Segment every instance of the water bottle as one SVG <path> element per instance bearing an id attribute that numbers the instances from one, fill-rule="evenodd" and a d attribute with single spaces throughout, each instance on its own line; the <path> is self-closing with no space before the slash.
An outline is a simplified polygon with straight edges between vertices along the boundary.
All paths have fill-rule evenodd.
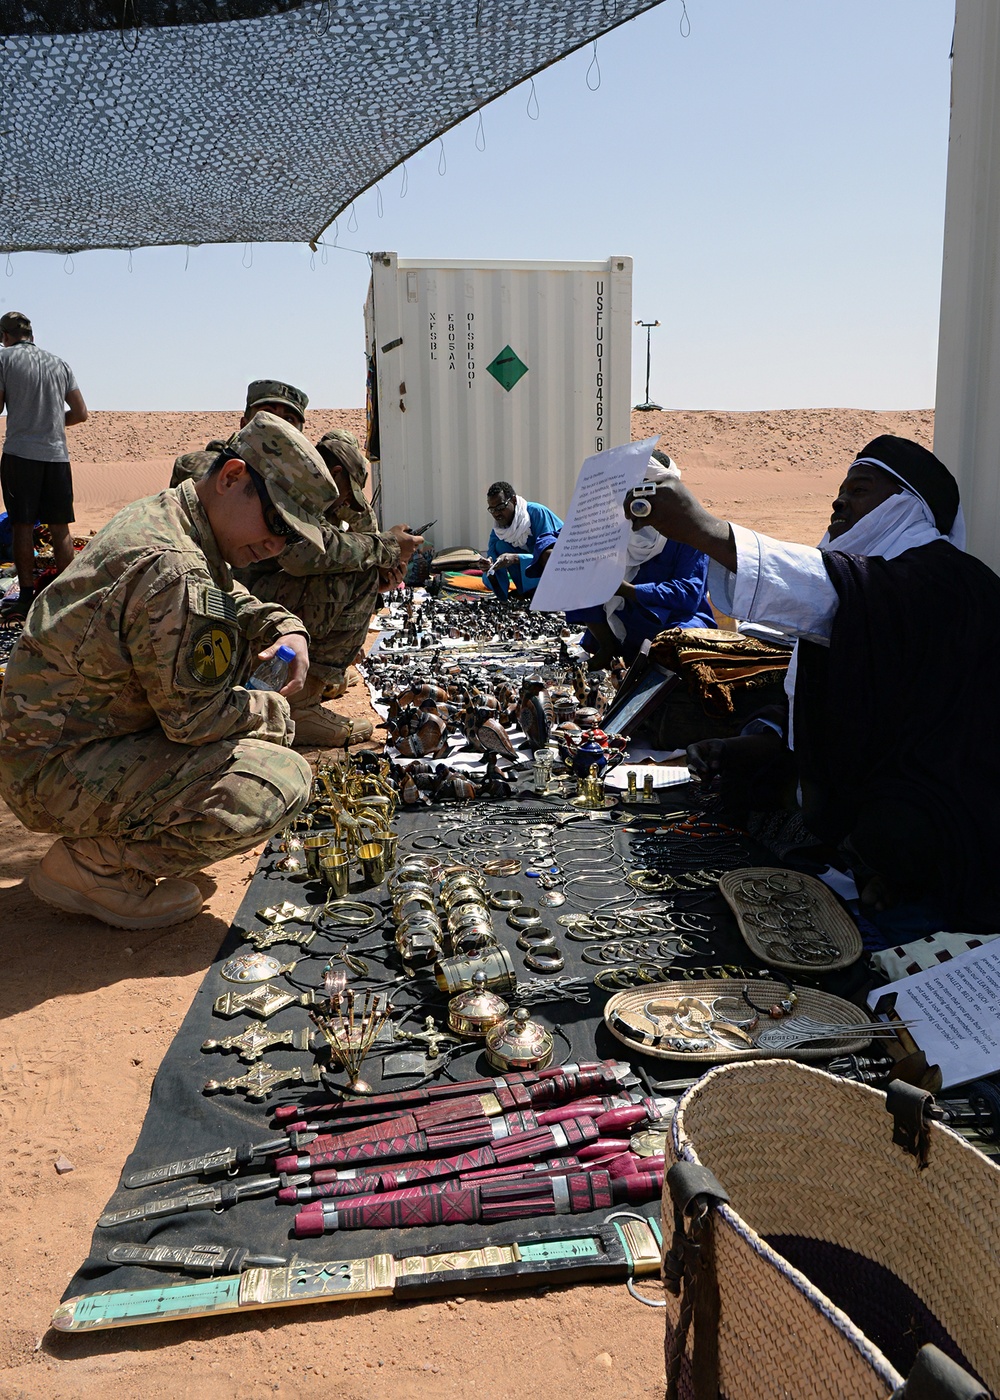
<path id="1" fill-rule="evenodd" d="M 271 660 L 262 661 L 245 683 L 245 688 L 251 690 L 272 691 L 279 692 L 287 682 L 290 663 L 295 659 L 295 650 L 286 645 L 280 645 Z"/>

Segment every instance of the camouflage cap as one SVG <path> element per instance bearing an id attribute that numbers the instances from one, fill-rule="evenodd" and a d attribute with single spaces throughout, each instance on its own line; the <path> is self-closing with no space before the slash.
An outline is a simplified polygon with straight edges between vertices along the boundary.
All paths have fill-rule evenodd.
<path id="1" fill-rule="evenodd" d="M 361 450 L 358 438 L 353 432 L 345 429 L 333 429 L 324 435 L 316 444 L 318 451 L 332 471 L 341 466 L 348 476 L 350 492 L 358 508 L 364 508 L 367 503 L 364 493 L 364 487 L 368 478 L 368 462 Z"/>
<path id="2" fill-rule="evenodd" d="M 226 449 L 256 471 L 265 481 L 269 497 L 285 522 L 319 551 L 325 546 L 321 527 L 326 513 L 339 497 L 338 490 L 318 452 L 296 428 L 271 413 L 261 411 L 229 440 Z"/>
<path id="3" fill-rule="evenodd" d="M 299 417 L 302 423 L 305 419 L 305 413 L 308 403 L 308 396 L 301 390 L 284 382 L 264 379 L 251 382 L 248 386 L 245 412 L 249 413 L 256 405 L 280 403 L 292 409 Z"/>

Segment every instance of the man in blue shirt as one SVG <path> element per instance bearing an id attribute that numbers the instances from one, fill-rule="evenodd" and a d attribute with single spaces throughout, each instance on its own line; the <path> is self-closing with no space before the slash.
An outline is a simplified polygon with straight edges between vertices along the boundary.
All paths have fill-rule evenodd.
<path id="1" fill-rule="evenodd" d="M 485 576 L 486 581 L 497 597 L 506 598 L 511 579 L 518 594 L 531 593 L 537 585 L 537 577 L 527 576 L 526 571 L 533 559 L 537 542 L 541 536 L 558 534 L 563 524 L 562 520 L 546 506 L 529 501 L 517 494 L 511 483 L 499 481 L 490 486 L 487 495 L 487 508 L 494 522 L 487 548 L 487 555 L 491 566 Z"/>

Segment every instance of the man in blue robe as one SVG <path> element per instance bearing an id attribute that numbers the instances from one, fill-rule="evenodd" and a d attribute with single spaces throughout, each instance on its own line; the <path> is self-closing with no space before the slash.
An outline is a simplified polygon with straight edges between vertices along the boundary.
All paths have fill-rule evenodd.
<path id="1" fill-rule="evenodd" d="M 537 577 L 528 576 L 526 571 L 534 556 L 538 539 L 544 535 L 557 535 L 562 528 L 563 521 L 545 505 L 529 501 L 517 494 L 510 482 L 498 481 L 488 488 L 487 507 L 494 523 L 486 550 L 491 567 L 483 577 L 498 598 L 506 598 L 511 580 L 518 594 L 531 593 L 537 585 Z"/>
<path id="2" fill-rule="evenodd" d="M 707 554 L 688 545 L 669 540 L 650 527 L 631 531 L 624 580 L 612 598 L 606 603 L 566 612 L 569 625 L 587 627 L 580 644 L 591 654 L 590 669 L 606 669 L 618 655 L 631 665 L 645 640 L 650 639 L 672 627 L 715 629 L 717 625 L 708 597 L 707 583 L 709 560 Z M 657 482 L 680 477 L 679 469 L 665 453 L 653 452 L 644 480 Z M 526 573 L 535 584 L 556 537 L 554 533 L 539 538 L 535 558 Z"/>

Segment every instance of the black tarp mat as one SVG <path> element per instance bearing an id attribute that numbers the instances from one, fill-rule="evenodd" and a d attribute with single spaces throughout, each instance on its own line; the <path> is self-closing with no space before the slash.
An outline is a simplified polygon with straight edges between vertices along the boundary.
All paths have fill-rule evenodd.
<path id="1" fill-rule="evenodd" d="M 312 241 L 354 198 L 413 153 L 497 96 L 591 40 L 651 8 L 660 0 L 521 0 L 516 6 L 481 0 L 329 0 L 302 4 L 271 0 L 0 0 L 0 33 L 4 34 L 0 90 L 3 180 L 0 251 L 74 250 L 208 242 Z"/>
<path id="2" fill-rule="evenodd" d="M 277 1103 L 331 1098 L 324 1090 L 278 1091 L 264 1104 L 255 1104 L 238 1095 L 203 1095 L 204 1081 L 242 1073 L 246 1068 L 235 1056 L 201 1052 L 202 1041 L 241 1030 L 249 1018 L 222 1019 L 212 1013 L 214 998 L 234 987 L 219 976 L 221 961 L 247 947 L 238 930 L 265 927 L 254 911 L 287 899 L 298 905 L 323 902 L 316 882 L 296 883 L 272 871 L 279 854 L 273 841 L 263 857 L 232 926 L 153 1082 L 149 1112 L 123 1174 L 230 1145 L 263 1141 L 273 1135 L 270 1111 Z M 105 1256 L 111 1244 L 148 1243 L 179 1247 L 207 1244 L 250 1247 L 254 1252 L 313 1261 L 351 1258 L 382 1252 L 415 1254 L 509 1242 L 534 1232 L 544 1237 L 603 1222 L 607 1212 L 516 1221 L 495 1226 L 459 1225 L 389 1231 L 349 1231 L 306 1240 L 289 1239 L 295 1208 L 269 1199 L 247 1199 L 221 1213 L 204 1210 L 95 1230 L 90 1256 L 67 1287 L 66 1298 L 111 1288 L 147 1288 L 174 1277 L 165 1271 L 109 1265 Z M 571 1000 L 532 1008 L 532 1016 L 550 1028 L 558 1026 L 555 1063 L 617 1058 L 645 1065 L 653 1079 L 700 1073 L 703 1067 L 636 1057 L 606 1031 L 600 1016 L 610 993 L 594 988 L 586 1006 Z M 715 915 L 711 955 L 690 959 L 693 964 L 725 962 L 756 966 L 720 896 L 709 906 Z M 385 937 L 362 936 L 350 950 L 368 959 L 373 981 L 399 971 L 388 922 Z M 414 832 L 430 845 L 440 815 L 451 823 L 463 823 L 462 807 L 402 814 L 396 819 L 403 846 Z M 323 936 L 304 952 L 321 955 L 300 963 L 292 975 L 296 983 L 320 986 L 325 958 L 341 941 Z M 126 1210 L 142 1201 L 168 1196 L 199 1179 L 132 1190 L 119 1186 L 107 1209 Z M 582 961 L 583 944 L 559 936 L 568 974 L 592 980 L 599 969 Z M 482 1053 L 469 1052 L 453 1062 L 449 1072 L 457 1080 L 493 1074 Z M 502 913 L 493 915 L 497 935 L 511 953 L 520 981 L 530 976 Z M 306 1010 L 292 1006 L 271 1018 L 267 1027 L 286 1029 L 309 1025 Z M 540 821 L 566 805 L 532 799 L 496 810 L 531 812 Z M 861 966 L 821 979 L 827 990 L 850 994 L 850 984 L 863 975 Z M 472 850 L 452 834 L 452 855 L 474 861 L 505 853 L 502 848 Z M 517 886 L 530 903 L 538 887 L 523 874 L 489 881 L 490 887 Z M 378 1058 L 365 1063 L 364 1074 L 378 1089 L 406 1088 L 413 1080 L 396 1078 L 379 1085 Z M 271 1064 L 311 1064 L 311 1056 L 279 1049 L 263 1056 Z M 593 846 L 596 828 L 584 819 L 566 829 L 581 832 L 576 848 Z M 631 839 L 619 820 L 613 835 L 615 849 L 624 854 Z M 270 950 L 284 962 L 297 956 L 296 948 L 280 943 Z M 544 912 L 552 928 L 559 912 L 580 912 L 579 905 L 570 904 Z M 764 849 L 746 842 L 747 863 L 761 863 Z M 399 1007 L 416 1001 L 414 992 L 392 993 Z M 521 839 L 521 823 L 508 826 L 512 850 Z M 447 998 L 434 991 L 433 1009 L 443 1016 Z M 362 951 L 373 946 L 385 950 L 382 962 Z M 361 897 L 388 901 L 383 888 Z M 476 808 L 477 821 L 491 820 L 482 804 Z M 659 1203 L 641 1208 L 655 1215 Z"/>

